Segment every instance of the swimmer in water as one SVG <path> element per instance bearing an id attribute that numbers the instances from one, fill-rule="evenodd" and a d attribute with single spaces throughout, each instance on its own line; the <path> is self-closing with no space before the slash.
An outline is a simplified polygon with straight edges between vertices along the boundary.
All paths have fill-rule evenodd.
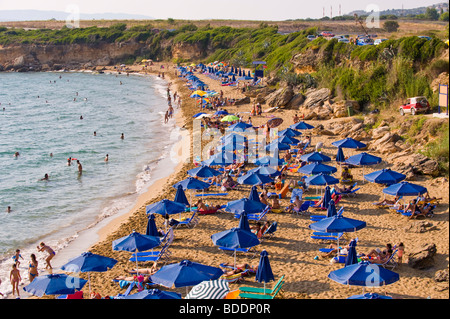
<path id="1" fill-rule="evenodd" d="M 109 156 L 107 153 L 106 156 L 104 160 L 106 162 L 108 162 L 109 158 Z"/>
<path id="2" fill-rule="evenodd" d="M 19 157 L 20 153 L 19 155 L 19 152 L 15 152 L 14 157 Z"/>
<path id="3" fill-rule="evenodd" d="M 49 180 L 49 177 L 47 173 L 46 175 L 45 173 L 44 178 L 40 179 L 41 181 L 48 180 Z"/>
<path id="4" fill-rule="evenodd" d="M 124 137 L 124 133 L 121 134 L 121 138 L 123 141 Z"/>
<path id="5" fill-rule="evenodd" d="M 82 166 L 79 160 L 77 160 L 77 164 L 79 173 L 80 176 L 82 173 Z"/>

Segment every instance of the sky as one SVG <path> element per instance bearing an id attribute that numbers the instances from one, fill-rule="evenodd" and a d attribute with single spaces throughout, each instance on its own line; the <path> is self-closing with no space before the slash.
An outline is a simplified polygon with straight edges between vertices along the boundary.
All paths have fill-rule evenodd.
<path id="1" fill-rule="evenodd" d="M 328 0 L 197 0 L 128 0 L 124 1 L 112 0 L 0 0 L 0 10 L 23 10 L 28 9 L 39 10 L 68 11 L 69 6 L 76 5 L 81 13 L 123 13 L 144 15 L 159 19 L 168 19 L 166 18 L 195 20 L 210 19 L 258 20 L 278 21 L 291 19 L 312 18 L 322 18 L 324 7 L 326 16 L 339 16 L 339 5 L 343 14 L 356 10 L 364 10 L 375 5 L 379 10 L 400 9 L 403 5 L 404 9 L 426 6 L 447 1 L 445 0 L 339 0 L 334 1 Z"/>

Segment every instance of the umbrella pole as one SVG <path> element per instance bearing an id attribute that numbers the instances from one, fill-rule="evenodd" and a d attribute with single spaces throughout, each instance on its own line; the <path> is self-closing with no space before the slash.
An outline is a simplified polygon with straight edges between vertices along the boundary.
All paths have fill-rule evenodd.
<path id="1" fill-rule="evenodd" d="M 139 276 L 138 271 L 138 259 L 137 252 L 139 251 L 136 251 L 135 259 L 136 261 L 136 277 L 138 277 Z"/>
<path id="2" fill-rule="evenodd" d="M 91 296 L 91 287 L 90 276 L 90 272 L 88 272 L 88 276 L 89 288 L 89 296 Z"/>

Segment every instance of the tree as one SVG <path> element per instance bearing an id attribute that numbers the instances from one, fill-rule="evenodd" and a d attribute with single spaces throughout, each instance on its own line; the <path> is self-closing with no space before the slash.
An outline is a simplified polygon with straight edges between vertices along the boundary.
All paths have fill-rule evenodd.
<path id="1" fill-rule="evenodd" d="M 449 12 L 445 12 L 441 14 L 439 20 L 443 21 L 447 21 L 448 23 L 449 19 Z"/>
<path id="2" fill-rule="evenodd" d="M 439 19 L 439 15 L 438 11 L 434 8 L 427 8 L 425 14 L 425 18 L 428 20 L 434 20 L 434 21 Z"/>
<path id="3" fill-rule="evenodd" d="M 396 32 L 398 30 L 399 26 L 398 22 L 396 21 L 389 20 L 389 21 L 384 22 L 383 27 L 387 32 Z"/>

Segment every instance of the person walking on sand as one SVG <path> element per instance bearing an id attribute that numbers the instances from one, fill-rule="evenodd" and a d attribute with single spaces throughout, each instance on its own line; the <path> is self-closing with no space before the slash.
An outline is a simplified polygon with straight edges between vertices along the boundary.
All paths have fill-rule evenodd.
<path id="1" fill-rule="evenodd" d="M 45 259 L 46 265 L 45 269 L 52 269 L 52 267 L 50 263 L 51 259 L 55 256 L 55 253 L 53 249 L 48 246 L 43 242 L 41 242 L 39 247 L 38 245 L 37 248 L 40 253 L 41 252 L 46 251 L 48 254 L 47 258 Z"/>
<path id="2" fill-rule="evenodd" d="M 38 276 L 38 269 L 37 271 L 38 266 L 38 262 L 34 253 L 30 255 L 31 261 L 30 259 L 28 274 L 29 274 L 29 278 L 30 284 L 34 279 L 34 278 Z"/>
<path id="3" fill-rule="evenodd" d="M 19 284 L 19 283 L 22 279 L 20 275 L 20 271 L 17 268 L 16 264 L 12 264 L 12 269 L 10 273 L 10 281 L 12 285 L 13 291 L 12 289 L 13 295 L 14 296 L 15 296 L 15 292 L 17 292 L 17 298 L 20 298 L 20 293 L 18 288 Z"/>

